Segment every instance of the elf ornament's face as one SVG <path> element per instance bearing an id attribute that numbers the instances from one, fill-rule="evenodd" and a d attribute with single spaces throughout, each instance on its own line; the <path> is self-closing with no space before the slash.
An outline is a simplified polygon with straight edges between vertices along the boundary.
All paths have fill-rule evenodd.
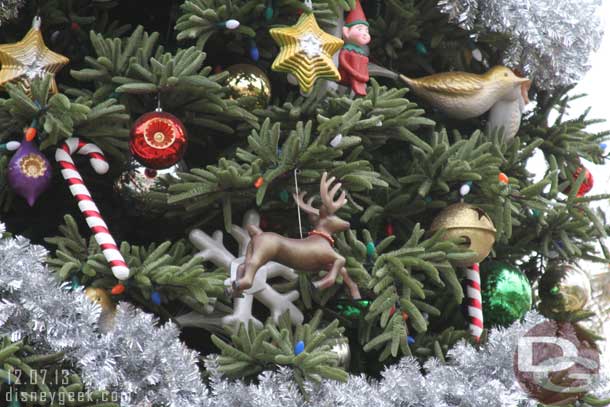
<path id="1" fill-rule="evenodd" d="M 359 24 L 349 27 L 343 27 L 343 37 L 346 42 L 355 44 L 361 46 L 367 45 L 371 40 L 368 26 L 364 24 Z"/>

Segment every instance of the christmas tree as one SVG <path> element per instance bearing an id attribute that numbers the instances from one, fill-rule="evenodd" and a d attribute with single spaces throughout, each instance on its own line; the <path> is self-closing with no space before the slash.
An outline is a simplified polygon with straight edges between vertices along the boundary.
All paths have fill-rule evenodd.
<path id="1" fill-rule="evenodd" d="M 609 228 L 595 202 L 610 196 L 589 194 L 594 180 L 585 163 L 604 164 L 608 132 L 592 133 L 587 126 L 599 122 L 586 114 L 568 119 L 572 88 L 587 68 L 587 58 L 601 42 L 596 1 L 361 0 L 194 0 L 134 2 L 111 0 L 0 0 L 0 220 L 0 395 L 10 405 L 188 406 L 261 405 L 500 406 L 607 405 L 610 377 L 601 362 L 599 321 L 606 317 L 600 298 L 592 295 L 590 275 L 578 265 L 581 259 L 606 265 L 610 256 L 604 244 Z M 522 338 L 553 337 L 581 358 L 538 376 L 521 366 Z M 526 165 L 537 151 L 548 165 L 539 181 Z M 540 365 L 551 356 L 542 351 L 533 356 Z"/>

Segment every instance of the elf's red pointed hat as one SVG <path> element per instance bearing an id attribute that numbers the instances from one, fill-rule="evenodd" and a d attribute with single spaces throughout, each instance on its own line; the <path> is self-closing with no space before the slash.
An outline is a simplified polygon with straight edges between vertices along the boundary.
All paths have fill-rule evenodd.
<path id="1" fill-rule="evenodd" d="M 348 14 L 345 20 L 344 27 L 351 27 L 355 25 L 362 24 L 367 26 L 369 25 L 367 21 L 359 0 L 356 0 L 355 6 Z"/>

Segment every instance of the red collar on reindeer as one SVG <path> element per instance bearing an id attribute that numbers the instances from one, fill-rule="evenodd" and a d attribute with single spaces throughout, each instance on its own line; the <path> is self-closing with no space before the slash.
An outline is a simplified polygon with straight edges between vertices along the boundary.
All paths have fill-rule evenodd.
<path id="1" fill-rule="evenodd" d="M 331 235 L 325 232 L 317 230 L 313 230 L 308 233 L 308 236 L 317 235 L 322 237 L 329 242 L 329 243 L 333 248 L 335 242 Z"/>

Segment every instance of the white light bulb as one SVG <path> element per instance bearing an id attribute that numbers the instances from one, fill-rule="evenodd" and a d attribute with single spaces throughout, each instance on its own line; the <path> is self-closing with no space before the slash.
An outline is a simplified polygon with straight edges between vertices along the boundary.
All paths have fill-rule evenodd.
<path id="1" fill-rule="evenodd" d="M 237 20 L 233 19 L 230 19 L 225 22 L 225 27 L 230 30 L 234 30 L 240 27 L 240 22 Z"/>
<path id="2" fill-rule="evenodd" d="M 20 142 L 16 141 L 8 141 L 10 142 L 6 143 L 6 149 L 9 151 L 14 151 L 20 148 Z"/>
<path id="3" fill-rule="evenodd" d="M 469 185 L 467 184 L 463 184 L 460 188 L 460 195 L 463 196 L 467 195 L 470 191 L 471 189 Z"/>
<path id="4" fill-rule="evenodd" d="M 333 138 L 330 142 L 330 145 L 335 148 L 340 145 L 341 142 L 343 137 L 342 134 L 339 134 Z"/>

